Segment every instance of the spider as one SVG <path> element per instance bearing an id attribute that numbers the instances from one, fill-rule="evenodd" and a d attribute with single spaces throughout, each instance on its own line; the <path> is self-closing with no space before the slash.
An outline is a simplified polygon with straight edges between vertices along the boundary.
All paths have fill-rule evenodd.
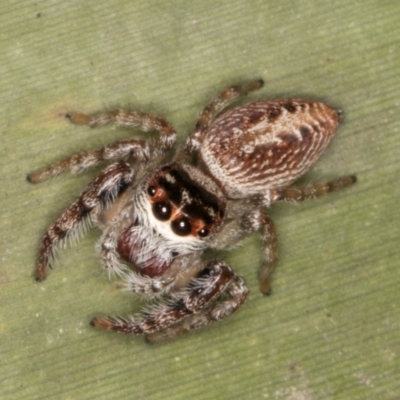
<path id="1" fill-rule="evenodd" d="M 357 179 L 353 176 L 345 176 L 333 181 L 296 188 L 289 186 L 315 163 L 329 143 L 338 127 L 341 112 L 321 102 L 295 99 L 263 100 L 241 105 L 224 112 L 239 96 L 263 87 L 263 80 L 254 80 L 246 83 L 228 87 L 219 93 L 198 116 L 194 131 L 176 151 L 172 152 L 176 139 L 176 132 L 171 124 L 159 116 L 128 110 L 118 110 L 89 115 L 74 113 L 65 115 L 71 123 L 93 127 L 113 124 L 117 126 L 158 132 L 152 141 L 132 139 L 118 141 L 96 150 L 81 152 L 28 175 L 28 182 L 38 183 L 66 171 L 80 172 L 103 163 L 110 163 L 83 191 L 76 201 L 50 226 L 42 241 L 35 276 L 37 282 L 45 279 L 57 248 L 68 239 L 86 231 L 88 227 L 97 226 L 102 232 L 97 248 L 101 263 L 110 276 L 120 276 L 124 288 L 152 302 L 140 315 L 131 317 L 94 317 L 90 323 L 98 329 L 144 335 L 150 343 L 189 332 L 230 316 L 246 301 L 249 291 L 243 280 L 222 260 L 204 261 L 202 256 L 205 249 L 230 249 L 254 231 L 260 231 L 263 243 L 263 262 L 259 274 L 261 293 L 269 296 L 271 289 L 271 274 L 277 261 L 277 238 L 273 222 L 266 212 L 266 208 L 279 201 L 300 201 L 317 198 L 335 190 L 352 185 Z"/>

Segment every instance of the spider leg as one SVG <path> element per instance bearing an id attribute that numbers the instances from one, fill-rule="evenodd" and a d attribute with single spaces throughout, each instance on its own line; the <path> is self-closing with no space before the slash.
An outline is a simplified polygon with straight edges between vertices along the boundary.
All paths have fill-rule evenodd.
<path id="1" fill-rule="evenodd" d="M 297 188 L 293 187 L 285 188 L 277 190 L 271 190 L 268 196 L 269 204 L 279 201 L 303 201 L 313 199 L 324 196 L 334 191 L 350 186 L 356 182 L 356 176 L 345 176 L 329 182 L 321 182 Z M 259 272 L 260 285 L 261 291 L 264 295 L 269 295 L 271 291 L 271 275 L 276 263 L 278 253 L 277 248 L 277 239 L 276 232 L 273 221 L 265 212 L 261 212 L 260 217 L 260 223 L 262 239 L 264 244 L 264 263 Z"/>
<path id="2" fill-rule="evenodd" d="M 72 123 L 80 125 L 88 125 L 91 127 L 96 127 L 111 124 L 113 124 L 118 127 L 132 128 L 141 130 L 145 132 L 156 131 L 160 134 L 150 143 L 150 154 L 155 155 L 168 151 L 173 145 L 176 139 L 176 132 L 172 125 L 167 121 L 159 116 L 147 113 L 143 113 L 131 110 L 121 109 L 117 110 L 103 112 L 90 116 L 82 114 L 67 114 L 66 116 Z"/>
<path id="3" fill-rule="evenodd" d="M 186 152 L 191 153 L 197 151 L 201 146 L 205 133 L 219 113 L 235 101 L 241 95 L 260 89 L 264 83 L 260 78 L 259 80 L 254 80 L 243 84 L 235 85 L 228 87 L 219 93 L 203 110 L 198 116 L 194 131 L 186 141 L 185 150 Z"/>
<path id="4" fill-rule="evenodd" d="M 99 149 L 81 152 L 59 161 L 49 166 L 34 172 L 28 175 L 27 180 L 32 183 L 40 183 L 65 171 L 80 172 L 105 162 L 116 161 L 126 158 L 131 158 L 139 162 L 145 162 L 152 158 L 169 150 L 175 142 L 176 138 L 176 133 L 173 127 L 166 120 L 154 115 L 128 110 L 117 110 L 97 114 L 90 116 L 82 114 L 67 114 L 66 117 L 73 123 L 79 125 L 88 125 L 91 127 L 95 127 L 113 123 L 115 125 L 119 127 L 137 128 L 145 132 L 152 131 L 156 131 L 160 134 L 149 144 L 145 140 L 133 139 L 122 140 L 111 143 Z"/>
<path id="5" fill-rule="evenodd" d="M 275 228 L 272 219 L 259 207 L 250 211 L 248 210 L 240 217 L 229 222 L 224 226 L 219 234 L 214 240 L 210 247 L 216 249 L 228 249 L 233 247 L 249 235 L 256 231 L 260 231 L 264 249 L 263 254 L 263 264 L 259 272 L 260 285 L 261 291 L 264 295 L 270 295 L 270 277 L 276 263 L 277 257 L 277 240 Z M 243 204 L 243 211 L 246 210 L 246 204 Z M 237 211 L 241 209 L 239 207 Z"/>
<path id="6" fill-rule="evenodd" d="M 149 158 L 149 148 L 146 141 L 134 139 L 129 139 L 111 143 L 99 149 L 81 152 L 56 162 L 44 168 L 38 170 L 28 175 L 27 180 L 31 183 L 36 184 L 67 171 L 71 171 L 74 173 L 79 173 L 103 163 L 117 161 L 126 158 L 132 158 L 140 162 L 146 162 Z"/>
<path id="7" fill-rule="evenodd" d="M 330 193 L 353 185 L 357 180 L 356 176 L 350 175 L 352 176 L 345 176 L 329 182 L 319 182 L 301 187 L 291 187 L 271 190 L 268 196 L 268 200 L 269 204 L 280 201 L 286 201 L 291 202 L 303 201 L 318 198 L 326 195 Z"/>
<path id="8" fill-rule="evenodd" d="M 232 314 L 245 300 L 248 294 L 248 290 L 244 283 L 224 262 L 213 261 L 208 263 L 195 279 L 191 280 L 189 285 L 176 293 L 168 300 L 146 310 L 143 316 L 138 318 L 96 317 L 92 319 L 91 324 L 100 329 L 135 334 L 150 334 L 163 330 L 161 336 L 168 337 L 187 332 L 193 329 L 197 329 L 214 321 L 218 321 Z M 217 301 L 221 294 L 226 292 L 232 297 L 228 300 Z M 189 318 L 186 324 L 185 318 Z"/>
<path id="9" fill-rule="evenodd" d="M 121 161 L 111 165 L 102 171 L 85 189 L 77 200 L 50 226 L 43 239 L 40 250 L 38 263 L 34 274 L 37 281 L 41 281 L 45 279 L 54 256 L 55 250 L 59 244 L 64 242 L 68 239 L 72 239 L 76 235 L 85 231 L 90 226 L 92 214 L 97 208 L 106 206 L 116 198 L 133 180 L 133 169 L 126 163 Z"/>
<path id="10" fill-rule="evenodd" d="M 226 300 L 214 303 L 200 312 L 195 314 L 190 315 L 179 322 L 165 329 L 152 333 L 146 335 L 146 341 L 152 343 L 178 336 L 201 328 L 214 322 L 219 321 L 229 316 L 237 310 L 245 301 L 248 295 L 249 291 L 243 280 L 235 274 L 225 292 L 230 297 Z"/>
<path id="11" fill-rule="evenodd" d="M 271 218 L 267 215 L 265 211 L 259 208 L 243 215 L 240 221 L 240 229 L 236 230 L 243 235 L 237 237 L 241 239 L 256 231 L 260 231 L 263 244 L 263 264 L 260 269 L 259 274 L 260 286 L 261 292 L 265 295 L 269 295 L 271 290 L 270 287 L 270 277 L 276 263 L 278 253 L 277 248 L 277 238 L 274 224 Z"/>
<path id="12" fill-rule="evenodd" d="M 265 296 L 270 295 L 271 291 L 271 276 L 272 272 L 275 267 L 278 254 L 277 245 L 277 239 L 276 232 L 274 224 L 272 220 L 265 212 L 261 212 L 260 218 L 261 226 L 261 235 L 264 247 L 263 255 L 264 261 L 259 271 L 259 275 L 260 287 L 261 291 Z"/>

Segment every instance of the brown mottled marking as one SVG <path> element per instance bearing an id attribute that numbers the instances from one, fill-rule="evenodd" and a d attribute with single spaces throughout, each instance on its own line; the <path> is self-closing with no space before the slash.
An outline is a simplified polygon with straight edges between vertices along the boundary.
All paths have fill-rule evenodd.
<path id="1" fill-rule="evenodd" d="M 295 113 L 296 111 L 296 107 L 290 102 L 286 102 L 288 103 L 284 103 L 283 106 L 289 113 Z"/>
<path id="2" fill-rule="evenodd" d="M 201 164 L 220 184 L 229 198 L 243 198 L 265 192 L 269 190 L 289 185 L 308 170 L 315 163 L 331 140 L 337 128 L 339 121 L 339 115 L 336 110 L 325 104 L 311 101 L 293 100 L 289 103 L 285 100 L 269 100 L 252 103 L 237 107 L 225 113 L 214 122 L 205 136 L 199 152 Z M 264 172 L 258 175 L 253 173 L 255 169 Z M 252 115 L 258 116 L 253 122 Z"/>

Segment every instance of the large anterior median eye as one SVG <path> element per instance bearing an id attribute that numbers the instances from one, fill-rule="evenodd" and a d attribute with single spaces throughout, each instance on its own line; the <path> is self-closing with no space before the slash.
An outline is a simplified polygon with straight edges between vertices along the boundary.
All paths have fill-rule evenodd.
<path id="1" fill-rule="evenodd" d="M 154 215 L 158 220 L 165 221 L 169 220 L 171 216 L 171 206 L 167 203 L 163 201 L 162 201 L 154 203 L 152 209 Z"/>
<path id="2" fill-rule="evenodd" d="M 180 236 L 186 236 L 191 233 L 191 225 L 188 219 L 184 217 L 172 221 L 171 225 L 174 233 Z"/>

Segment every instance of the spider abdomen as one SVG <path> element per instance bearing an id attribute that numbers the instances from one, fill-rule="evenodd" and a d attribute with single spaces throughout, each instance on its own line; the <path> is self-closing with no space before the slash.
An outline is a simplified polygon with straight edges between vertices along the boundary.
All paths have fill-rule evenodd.
<path id="1" fill-rule="evenodd" d="M 340 113 L 333 108 L 323 103 L 312 101 L 296 100 L 261 101 L 237 107 L 225 113 L 215 121 L 205 135 L 200 151 L 200 161 L 203 166 L 220 184 L 224 189 L 227 195 L 232 198 L 243 198 L 250 195 L 261 194 L 270 189 L 275 189 L 287 186 L 302 175 L 315 163 L 329 143 L 337 128 L 340 118 Z"/>

